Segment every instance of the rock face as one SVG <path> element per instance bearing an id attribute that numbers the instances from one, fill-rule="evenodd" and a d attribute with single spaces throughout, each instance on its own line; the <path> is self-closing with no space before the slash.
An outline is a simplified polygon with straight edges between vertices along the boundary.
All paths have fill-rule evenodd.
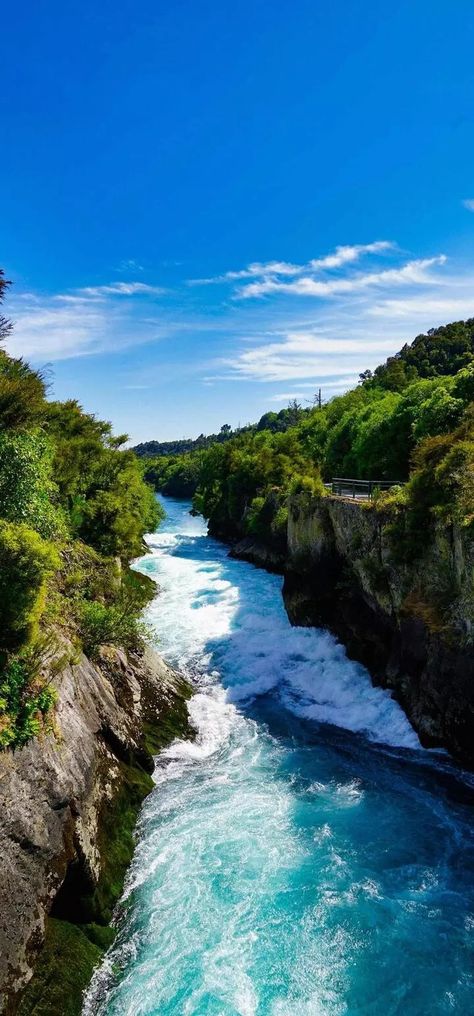
<path id="1" fill-rule="evenodd" d="M 36 1008 L 38 997 L 28 1003 L 28 991 L 19 1004 L 22 992 L 31 977 L 37 955 L 42 945 L 49 914 L 56 918 L 55 925 L 72 922 L 88 932 L 83 941 L 96 960 L 100 953 L 87 929 L 96 928 L 95 940 L 105 945 L 107 937 L 98 933 L 108 925 L 133 848 L 133 826 L 141 801 L 153 786 L 150 774 L 154 766 L 151 752 L 186 729 L 189 685 L 149 650 L 143 658 L 129 659 L 120 651 L 104 649 L 98 666 L 83 656 L 76 665 L 67 666 L 55 680 L 58 688 L 57 733 L 32 743 L 18 752 L 0 754 L 0 1012 L 42 1012 L 66 1011 L 64 1001 Z"/>
<path id="2" fill-rule="evenodd" d="M 444 746 L 467 765 L 474 766 L 474 587 L 474 545 L 465 532 L 453 526 L 437 529 L 420 554 L 407 561 L 406 548 L 399 554 L 388 516 L 371 505 L 328 497 L 290 504 L 288 535 L 288 556 L 283 593 L 287 610 L 293 624 L 328 626 L 346 646 L 350 655 L 367 665 L 375 682 L 393 690 L 425 745 Z"/>
<path id="3" fill-rule="evenodd" d="M 281 550 L 263 543 L 252 537 L 245 537 L 233 545 L 229 556 L 246 561 L 271 572 L 282 573 L 285 563 L 285 555 Z"/>

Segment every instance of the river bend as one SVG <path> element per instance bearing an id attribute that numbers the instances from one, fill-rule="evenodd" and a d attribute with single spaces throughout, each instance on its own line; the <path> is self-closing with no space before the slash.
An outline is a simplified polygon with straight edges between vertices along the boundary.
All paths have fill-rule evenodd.
<path id="1" fill-rule="evenodd" d="M 387 692 L 373 687 L 364 668 L 348 660 L 342 647 L 325 631 L 290 627 L 282 604 L 281 578 L 227 557 L 227 548 L 207 536 L 203 519 L 191 517 L 186 503 L 165 499 L 167 519 L 148 541 L 150 552 L 137 566 L 158 581 L 161 591 L 147 612 L 165 659 L 191 677 L 197 689 L 189 708 L 198 733 L 195 742 L 177 742 L 158 757 L 155 789 L 146 801 L 138 828 L 136 853 L 117 914 L 118 938 L 93 980 L 85 1000 L 84 1016 L 430 1016 L 473 1013 L 474 893 L 473 793 L 470 778 L 457 771 L 446 756 L 424 751 L 403 713 Z"/>

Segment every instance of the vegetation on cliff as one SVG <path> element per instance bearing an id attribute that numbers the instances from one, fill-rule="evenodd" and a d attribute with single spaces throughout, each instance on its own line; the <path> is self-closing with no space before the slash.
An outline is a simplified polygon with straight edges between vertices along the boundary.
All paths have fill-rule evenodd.
<path id="1" fill-rule="evenodd" d="M 455 518 L 467 525 L 473 521 L 474 419 L 474 319 L 442 326 L 418 337 L 373 372 L 362 373 L 358 387 L 320 406 L 304 409 L 293 402 L 275 427 L 274 414 L 266 414 L 256 426 L 248 427 L 206 448 L 149 461 L 147 474 L 156 487 L 175 496 L 194 496 L 195 507 L 208 519 L 212 533 L 231 540 L 250 535 L 280 548 L 285 539 L 288 495 L 304 497 L 324 493 L 323 482 L 335 476 L 400 481 L 401 488 L 381 500 L 397 519 L 399 542 L 410 556 L 416 543 L 421 546 L 436 518 Z"/>
<path id="2" fill-rule="evenodd" d="M 161 442 L 151 441 L 138 445 L 133 449 L 139 457 L 146 459 L 145 479 L 165 495 L 180 498 L 191 498 L 195 493 L 200 482 L 201 466 L 204 460 L 203 452 L 207 449 L 214 449 L 234 440 L 248 439 L 263 432 L 278 435 L 283 434 L 297 423 L 301 412 L 301 408 L 295 400 L 287 407 L 277 412 L 268 412 L 261 417 L 257 424 L 240 427 L 234 430 L 227 424 L 222 426 L 218 435 L 201 436 L 194 440 L 189 439 L 173 442 Z"/>
<path id="3" fill-rule="evenodd" d="M 262 416 L 256 425 L 248 424 L 234 429 L 228 424 L 224 424 L 220 429 L 219 433 L 208 435 L 201 434 L 195 439 L 188 438 L 161 442 L 153 440 L 136 445 L 132 450 L 140 457 L 144 457 L 148 459 L 174 457 L 178 458 L 184 455 L 204 450 L 216 444 L 224 443 L 238 434 L 251 430 L 269 430 L 273 432 L 283 432 L 294 423 L 294 407 L 290 406 L 277 412 L 268 412 Z"/>
<path id="4" fill-rule="evenodd" d="M 51 684 L 51 661 L 64 634 L 78 647 L 84 647 L 93 655 L 100 643 L 107 642 L 132 650 L 140 645 L 144 633 L 138 617 L 153 588 L 152 583 L 131 574 L 128 563 L 143 550 L 143 533 L 154 528 L 160 513 L 151 488 L 144 480 L 144 467 L 131 451 L 122 449 L 127 436 L 114 437 L 110 425 L 83 411 L 76 401 L 48 402 L 46 377 L 23 361 L 0 353 L 0 748 L 19 746 L 48 726 L 56 694 Z M 0 341 L 10 333 L 13 324 L 0 316 Z M 0 299 L 1 303 L 9 283 L 0 271 Z"/>

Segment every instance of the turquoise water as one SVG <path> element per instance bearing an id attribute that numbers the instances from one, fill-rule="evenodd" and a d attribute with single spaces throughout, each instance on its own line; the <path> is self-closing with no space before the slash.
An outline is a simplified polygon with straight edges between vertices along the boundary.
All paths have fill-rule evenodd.
<path id="1" fill-rule="evenodd" d="M 474 794 L 469 776 L 458 772 L 446 756 L 424 751 L 401 710 L 382 689 L 373 689 L 365 669 L 351 662 L 328 632 L 290 627 L 281 601 L 281 579 L 227 557 L 227 549 L 206 536 L 203 520 L 191 518 L 184 503 L 166 500 L 167 520 L 149 540 L 150 552 L 138 566 L 157 580 L 162 591 L 149 610 L 163 656 L 192 677 L 197 687 L 189 708 L 198 732 L 196 742 L 176 742 L 157 759 L 156 788 L 146 802 L 139 826 L 137 850 L 117 916 L 118 940 L 94 978 L 84 1006 L 84 1016 L 354 1016 L 433 1016 L 452 1013 L 474 1015 L 474 848 L 472 824 Z"/>

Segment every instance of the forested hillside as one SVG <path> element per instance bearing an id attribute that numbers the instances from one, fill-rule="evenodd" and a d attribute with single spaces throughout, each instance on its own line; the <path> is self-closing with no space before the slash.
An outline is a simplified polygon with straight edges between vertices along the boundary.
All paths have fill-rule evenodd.
<path id="1" fill-rule="evenodd" d="M 250 535 L 277 548 L 285 549 L 289 496 L 325 495 L 324 482 L 336 475 L 399 481 L 400 485 L 377 500 L 392 512 L 400 555 L 413 555 L 439 518 L 471 527 L 474 518 L 474 325 L 474 319 L 441 327 L 417 338 L 372 373 L 362 374 L 359 386 L 321 406 L 304 409 L 295 403 L 279 413 L 265 414 L 258 423 L 233 432 L 226 424 L 217 435 L 199 438 L 179 455 L 180 442 L 168 444 L 174 454 L 146 458 L 123 448 L 127 436 L 113 436 L 110 424 L 85 413 L 76 401 L 54 402 L 47 400 L 47 382 L 40 372 L 0 350 L 0 747 L 21 745 L 53 720 L 55 694 L 51 684 L 51 660 L 83 647 L 92 658 L 103 642 L 131 649 L 139 647 L 144 635 L 139 613 L 150 595 L 150 583 L 129 570 L 129 561 L 141 552 L 144 532 L 155 527 L 159 513 L 150 485 L 176 496 L 194 497 L 195 508 L 208 518 L 211 532 L 228 540 Z M 13 327 L 7 317 L 0 316 L 0 338 L 4 340 Z M 0 273 L 0 297 L 2 302 L 10 283 Z"/>
<path id="2" fill-rule="evenodd" d="M 413 531 L 437 515 L 457 514 L 468 525 L 474 517 L 474 407 L 474 319 L 444 326 L 419 336 L 373 372 L 362 373 L 358 387 L 322 405 L 306 410 L 291 406 L 292 420 L 282 433 L 260 424 L 203 450 L 180 456 L 162 456 L 148 463 L 147 475 L 159 490 L 178 496 L 190 496 L 195 491 L 195 507 L 209 519 L 211 532 L 231 539 L 250 534 L 280 545 L 286 540 L 287 495 L 305 491 L 324 494 L 324 482 L 335 476 L 398 481 L 401 486 L 385 498 Z"/>
<path id="3" fill-rule="evenodd" d="M 0 350 L 0 748 L 20 746 L 54 722 L 55 694 L 50 677 L 68 655 L 73 659 L 81 647 L 93 658 L 104 642 L 133 650 L 139 648 L 144 631 L 138 616 L 152 590 L 152 584 L 129 570 L 129 561 L 142 551 L 144 532 L 158 524 L 158 509 L 151 488 L 144 482 L 142 465 L 131 451 L 121 450 L 127 436 L 114 437 L 109 424 L 83 412 L 77 402 L 48 402 L 46 379 L 40 372 Z M 0 319 L 0 339 L 5 340 L 13 324 L 2 315 Z M 0 272 L 0 302 L 5 297 L 9 283 Z"/>
<path id="4" fill-rule="evenodd" d="M 300 408 L 295 401 L 288 407 L 284 408 L 278 412 L 266 412 L 255 425 L 240 426 L 234 430 L 229 424 L 223 424 L 218 434 L 207 435 L 201 434 L 195 439 L 182 439 L 161 442 L 153 440 L 135 445 L 132 450 L 140 457 L 154 458 L 158 457 L 179 456 L 203 450 L 208 448 L 215 444 L 221 444 L 240 434 L 256 430 L 268 430 L 276 433 L 285 431 L 296 422 Z"/>

